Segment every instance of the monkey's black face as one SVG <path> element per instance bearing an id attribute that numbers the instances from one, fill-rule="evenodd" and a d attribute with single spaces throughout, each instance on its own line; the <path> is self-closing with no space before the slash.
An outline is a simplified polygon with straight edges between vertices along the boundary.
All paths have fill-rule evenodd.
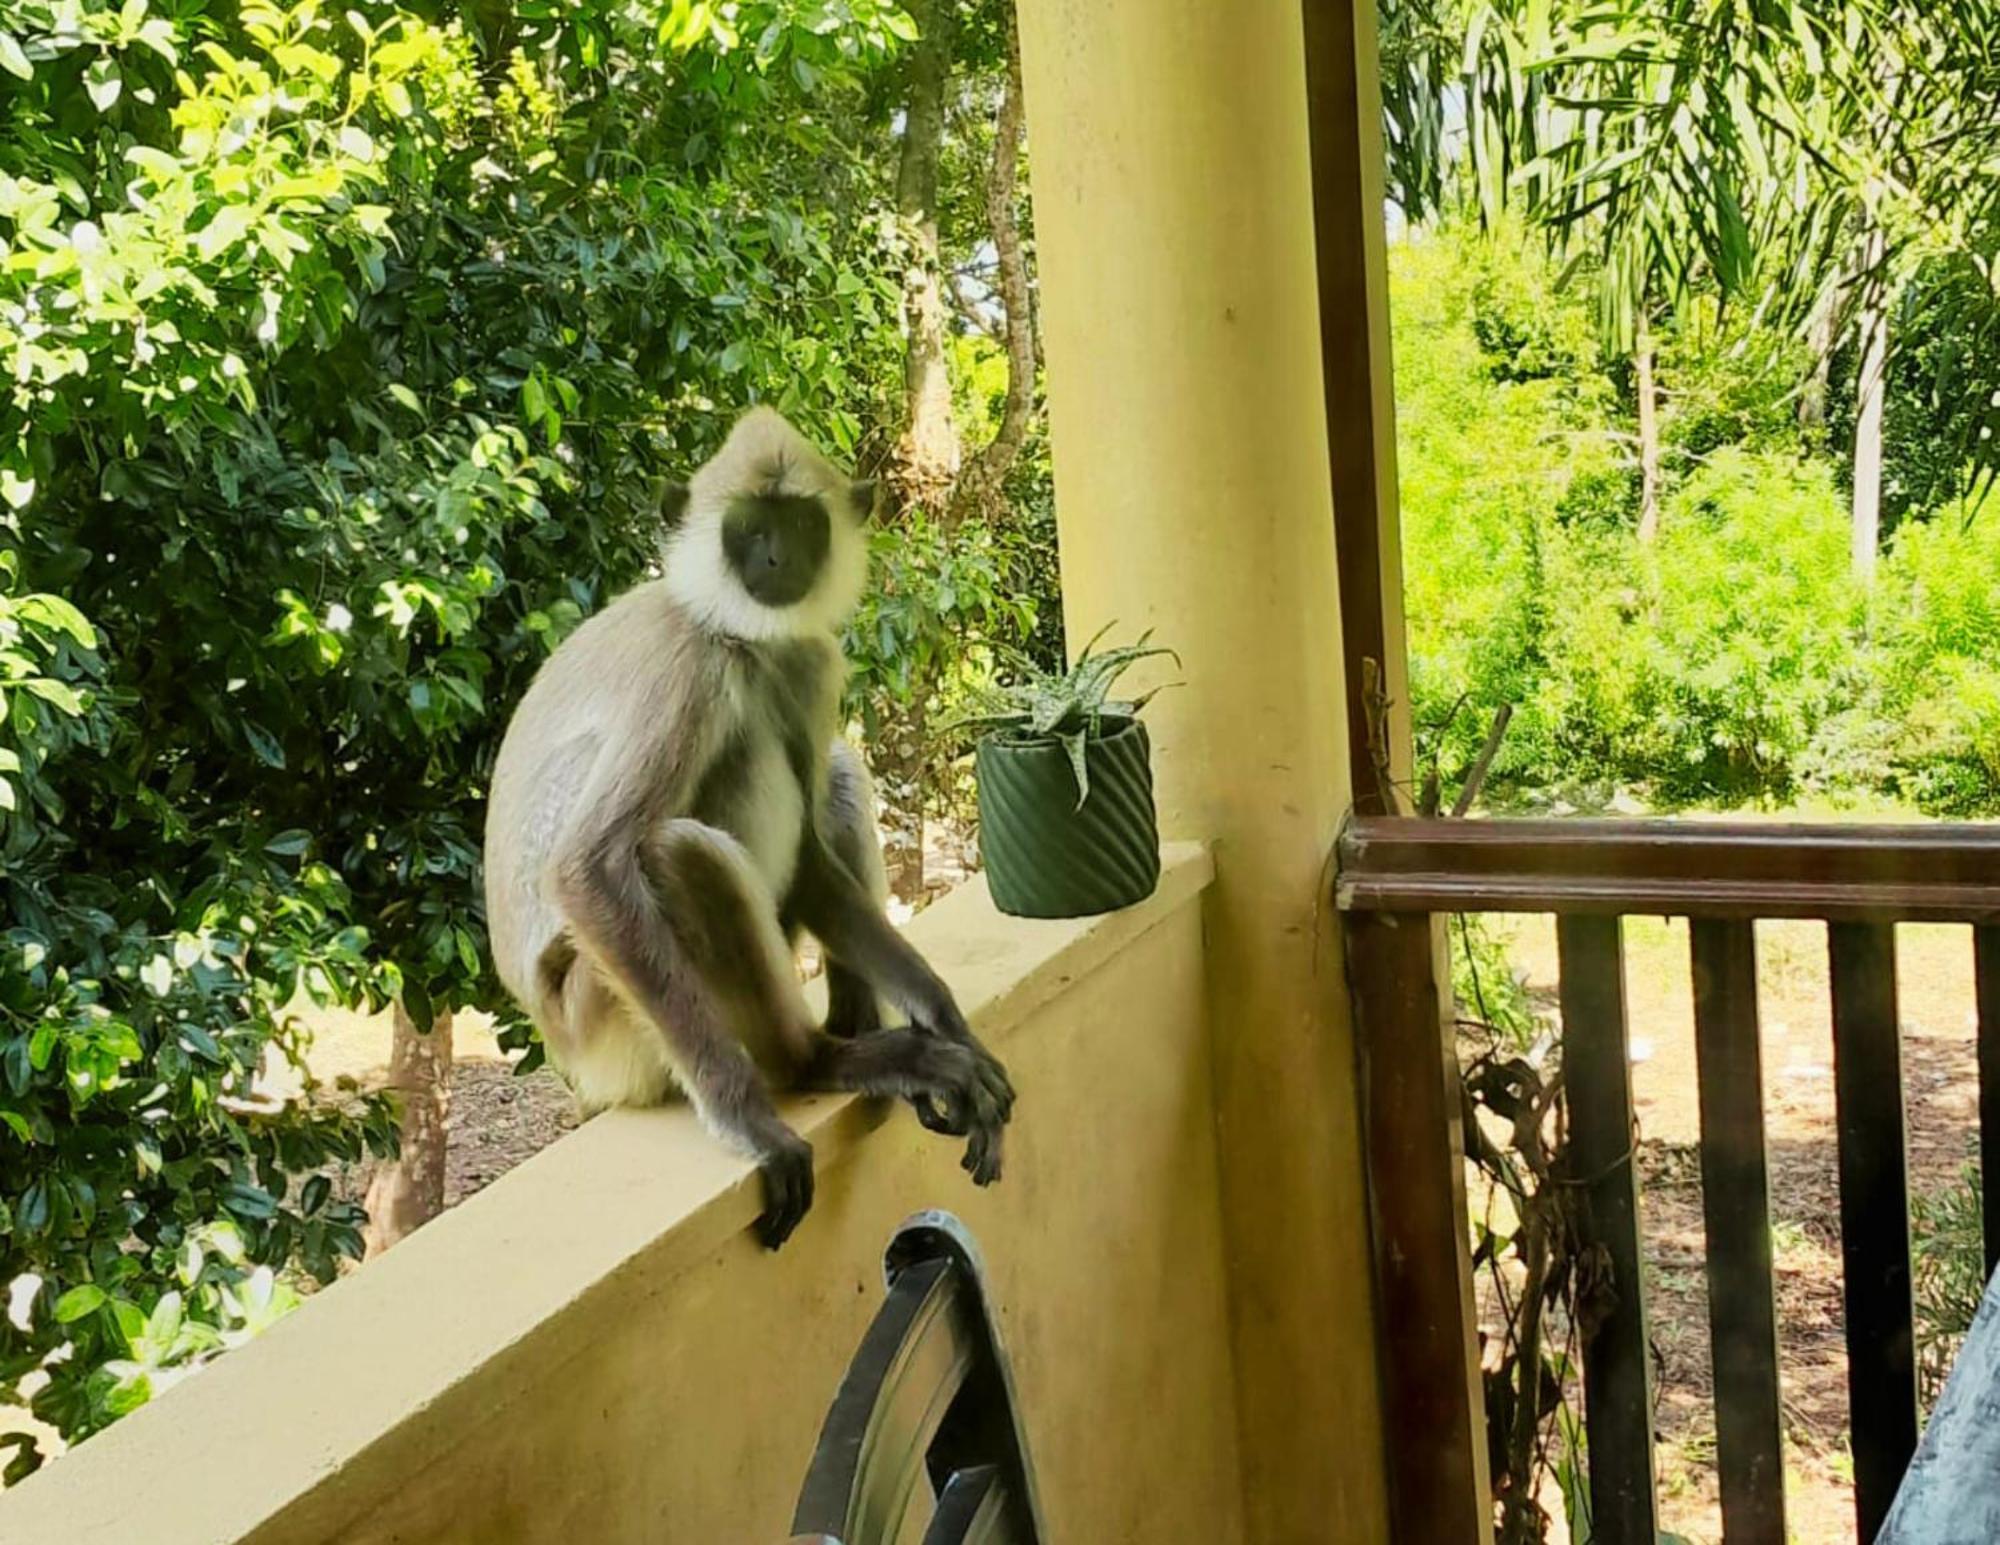
<path id="1" fill-rule="evenodd" d="M 729 507 L 722 526 L 723 551 L 742 586 L 759 604 L 783 608 L 801 602 L 811 591 L 827 560 L 831 537 L 829 516 L 820 498 L 804 495 L 766 495 L 741 498 Z"/>

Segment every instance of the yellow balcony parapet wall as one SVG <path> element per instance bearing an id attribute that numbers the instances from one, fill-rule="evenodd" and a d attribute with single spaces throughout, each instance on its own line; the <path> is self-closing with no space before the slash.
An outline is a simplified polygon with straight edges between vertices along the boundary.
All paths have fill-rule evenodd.
<path id="1" fill-rule="evenodd" d="M 1128 912 L 1076 922 L 1028 923 L 999 917 L 976 882 L 921 914 L 909 931 L 955 988 L 976 1029 L 1008 1063 L 1021 1093 L 1002 1183 L 977 1192 L 958 1168 L 960 1145 L 923 1133 L 908 1113 L 835 1097 L 798 1100 L 789 1113 L 816 1147 L 820 1195 L 787 1249 L 768 1256 L 746 1232 L 760 1207 L 755 1172 L 717 1149 L 685 1109 L 612 1113 L 585 1125 L 233 1354 L 0 1498 L 0 1539 L 11 1545 L 222 1545 L 226 1542 L 672 1542 L 743 1545 L 782 1540 L 828 1402 L 881 1295 L 880 1251 L 897 1223 L 924 1207 L 956 1212 L 980 1243 L 1054 1539 L 1087 1545 L 1146 1540 L 1240 1541 L 1242 1534 L 1199 899 L 1212 875 L 1202 847 L 1175 845 L 1156 896 Z"/>

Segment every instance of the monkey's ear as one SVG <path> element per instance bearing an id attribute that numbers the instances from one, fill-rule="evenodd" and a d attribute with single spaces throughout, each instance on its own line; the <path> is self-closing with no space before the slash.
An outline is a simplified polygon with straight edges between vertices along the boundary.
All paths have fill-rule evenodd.
<path id="1" fill-rule="evenodd" d="M 687 484 L 675 481 L 667 481 L 660 486 L 658 501 L 659 511 L 664 526 L 669 530 L 676 528 L 686 514 L 690 496 L 690 490 Z"/>
<path id="2" fill-rule="evenodd" d="M 852 482 L 850 491 L 857 519 L 863 523 L 872 518 L 876 507 L 878 492 L 878 482 L 872 478 Z"/>

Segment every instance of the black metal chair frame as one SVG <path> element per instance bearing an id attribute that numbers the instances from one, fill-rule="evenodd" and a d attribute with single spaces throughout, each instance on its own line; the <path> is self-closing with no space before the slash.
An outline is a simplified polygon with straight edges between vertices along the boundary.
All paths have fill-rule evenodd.
<path id="1" fill-rule="evenodd" d="M 985 1297 L 977 1249 L 963 1225 L 949 1214 L 926 1211 L 899 1227 L 884 1256 L 888 1295 L 865 1334 L 828 1412 L 794 1515 L 791 1545 L 894 1545 L 901 1540 L 921 1488 L 932 1505 L 921 1545 L 1039 1545 L 1045 1537 L 1014 1385 Z"/>

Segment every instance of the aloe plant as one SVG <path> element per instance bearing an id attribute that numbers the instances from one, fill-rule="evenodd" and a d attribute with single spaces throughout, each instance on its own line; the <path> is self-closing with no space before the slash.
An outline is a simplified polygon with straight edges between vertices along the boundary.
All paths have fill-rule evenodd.
<path id="1" fill-rule="evenodd" d="M 1130 666 L 1146 658 L 1166 656 L 1181 664 L 1179 655 L 1169 647 L 1151 645 L 1152 630 L 1147 630 L 1132 644 L 1097 653 L 1097 646 L 1116 623 L 1096 633 L 1067 671 L 1059 675 L 1026 666 L 1016 682 L 987 691 L 985 708 L 954 722 L 950 729 L 986 731 L 1015 743 L 1054 739 L 1064 746 L 1078 787 L 1077 809 L 1081 809 L 1089 794 L 1087 747 L 1090 740 L 1101 737 L 1104 717 L 1132 718 L 1163 688 L 1157 687 L 1132 699 L 1116 700 L 1109 697 L 1113 684 Z"/>

